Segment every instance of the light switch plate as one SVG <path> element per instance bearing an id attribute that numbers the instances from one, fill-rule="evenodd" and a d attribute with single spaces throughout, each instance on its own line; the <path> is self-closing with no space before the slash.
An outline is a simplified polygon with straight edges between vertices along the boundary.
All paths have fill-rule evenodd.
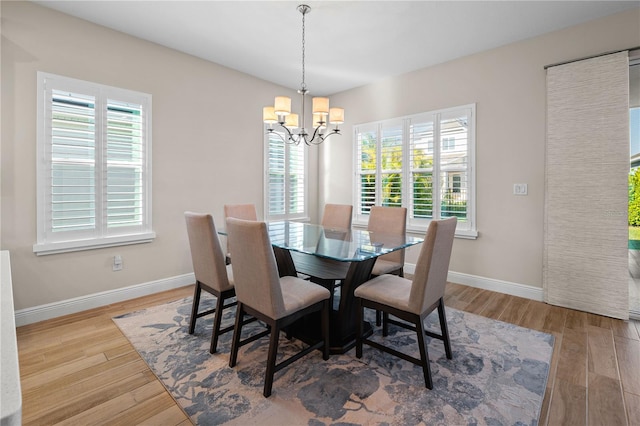
<path id="1" fill-rule="evenodd" d="M 521 183 L 523 184 L 514 184 L 513 190 L 513 194 L 516 195 L 527 195 L 528 193 L 528 185 L 525 183 Z"/>

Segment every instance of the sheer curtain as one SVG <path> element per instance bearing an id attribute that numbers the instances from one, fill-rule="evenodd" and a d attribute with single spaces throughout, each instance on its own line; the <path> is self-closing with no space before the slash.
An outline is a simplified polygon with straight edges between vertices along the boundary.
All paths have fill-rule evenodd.
<path id="1" fill-rule="evenodd" d="M 547 68 L 547 138 L 546 142 L 544 260 L 543 286 L 546 302 L 552 304 L 622 319 L 628 319 L 628 205 L 629 137 L 629 70 L 628 52 L 624 51 Z"/>

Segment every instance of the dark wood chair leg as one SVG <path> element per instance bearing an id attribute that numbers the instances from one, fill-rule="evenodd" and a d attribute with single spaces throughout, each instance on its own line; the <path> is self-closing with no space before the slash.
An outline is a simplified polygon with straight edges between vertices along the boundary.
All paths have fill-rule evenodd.
<path id="1" fill-rule="evenodd" d="M 362 358 L 363 344 L 363 335 L 364 331 L 363 322 L 363 312 L 364 308 L 362 305 L 362 299 L 356 298 L 357 321 L 356 342 L 356 358 Z"/>
<path id="2" fill-rule="evenodd" d="M 189 335 L 194 333 L 197 316 L 198 312 L 198 308 L 200 299 L 201 291 L 200 283 L 196 281 L 196 283 L 193 298 L 191 314 L 189 328 Z"/>
<path id="3" fill-rule="evenodd" d="M 322 334 L 324 342 L 323 351 L 323 360 L 328 360 L 329 358 L 330 337 L 329 332 L 329 320 L 330 304 L 330 300 L 325 300 L 323 303 L 321 318 L 322 323 L 321 328 L 322 326 Z"/>
<path id="4" fill-rule="evenodd" d="M 235 322 L 231 350 L 229 362 L 229 366 L 232 368 L 236 365 L 238 352 L 240 344 L 241 330 L 242 329 L 244 305 L 242 303 L 238 302 Z"/>
<path id="5" fill-rule="evenodd" d="M 263 394 L 265 398 L 271 396 L 274 375 L 276 370 L 276 361 L 280 327 L 277 322 L 272 325 L 269 349 L 266 370 L 264 387 Z"/>
<path id="6" fill-rule="evenodd" d="M 423 323 L 423 318 L 419 316 L 418 317 L 415 324 L 418 340 L 418 345 L 420 350 L 420 354 L 422 363 L 424 379 L 426 388 L 431 389 L 433 388 L 427 346 L 425 338 L 425 331 Z"/>
<path id="7" fill-rule="evenodd" d="M 383 312 L 382 315 L 383 315 L 382 322 L 382 327 L 383 335 L 384 337 L 388 336 L 389 315 L 387 312 Z"/>
<path id="8" fill-rule="evenodd" d="M 446 356 L 448 359 L 452 359 L 452 353 L 447 323 L 444 302 L 443 298 L 441 298 L 438 307 L 438 312 L 441 330 L 442 335 L 445 348 Z"/>
<path id="9" fill-rule="evenodd" d="M 224 299 L 220 293 L 217 298 L 216 307 L 213 326 L 210 348 L 209 352 L 212 354 L 216 352 L 217 346 L 220 330 L 223 311 L 224 305 Z"/>

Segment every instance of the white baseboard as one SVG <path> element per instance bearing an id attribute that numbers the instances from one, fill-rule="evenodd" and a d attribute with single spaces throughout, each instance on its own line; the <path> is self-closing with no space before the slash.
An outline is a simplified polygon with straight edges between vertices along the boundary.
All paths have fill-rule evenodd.
<path id="1" fill-rule="evenodd" d="M 16 327 L 54 318 L 79 312 L 152 294 L 189 285 L 195 283 L 195 278 L 193 273 L 182 275 L 108 291 L 88 295 L 66 300 L 19 310 L 15 311 L 15 317 Z"/>
<path id="2" fill-rule="evenodd" d="M 107 291 L 16 311 L 15 316 L 16 327 L 75 313 L 160 292 L 193 284 L 195 280 L 194 273 L 182 275 L 114 290 Z M 450 271 L 449 270 L 448 281 L 469 286 L 503 293 L 538 301 L 543 301 L 543 289 L 527 285 Z M 405 264 L 405 272 L 415 274 L 415 264 Z M 640 313 L 632 312 L 630 318 L 640 319 Z"/>
<path id="3" fill-rule="evenodd" d="M 469 286 L 498 292 L 538 301 L 543 301 L 543 289 L 527 285 L 500 280 L 472 275 L 457 272 L 449 271 L 448 276 L 448 281 Z M 404 269 L 408 273 L 414 274 L 415 270 L 415 264 L 406 264 Z"/>
<path id="4" fill-rule="evenodd" d="M 127 300 L 193 284 L 195 280 L 194 273 L 178 276 L 118 289 L 93 294 L 15 311 L 16 327 L 75 313 Z M 455 272 L 450 271 L 448 275 L 448 281 L 478 288 L 494 291 L 539 301 L 543 301 L 543 289 L 521 284 Z M 407 273 L 413 274 L 415 270 L 415 264 L 406 264 L 405 269 Z"/>

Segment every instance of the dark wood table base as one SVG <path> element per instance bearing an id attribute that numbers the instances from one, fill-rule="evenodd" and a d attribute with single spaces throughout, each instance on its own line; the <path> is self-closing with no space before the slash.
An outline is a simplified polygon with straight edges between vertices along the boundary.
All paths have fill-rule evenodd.
<path id="1" fill-rule="evenodd" d="M 357 315 L 354 292 L 357 287 L 369 279 L 376 259 L 373 258 L 357 262 L 341 262 L 303 253 L 291 252 L 285 249 L 274 247 L 274 252 L 278 265 L 280 276 L 295 276 L 300 273 L 310 276 L 312 281 L 327 288 L 334 294 L 336 281 L 340 281 L 340 295 L 337 308 L 333 307 L 330 318 L 330 353 L 335 354 L 345 353 L 355 346 L 355 342 L 357 326 Z M 313 343 L 320 339 L 320 318 L 309 317 L 301 319 L 290 327 L 290 334 L 308 343 Z M 372 328 L 370 324 L 366 323 L 364 328 L 366 337 L 372 333 Z"/>

